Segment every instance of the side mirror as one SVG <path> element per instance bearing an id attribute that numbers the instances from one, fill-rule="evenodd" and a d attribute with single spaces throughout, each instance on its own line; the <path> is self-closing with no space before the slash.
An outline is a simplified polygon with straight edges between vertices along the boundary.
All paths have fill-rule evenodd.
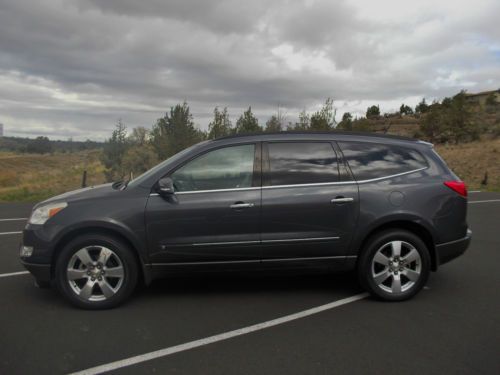
<path id="1" fill-rule="evenodd" d="M 169 177 L 164 177 L 158 181 L 158 190 L 159 194 L 164 195 L 172 195 L 175 193 L 174 190 L 174 185 L 173 180 Z"/>

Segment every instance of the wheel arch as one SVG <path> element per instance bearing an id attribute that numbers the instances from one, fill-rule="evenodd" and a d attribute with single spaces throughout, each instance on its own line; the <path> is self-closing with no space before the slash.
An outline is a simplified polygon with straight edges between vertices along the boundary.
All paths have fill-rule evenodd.
<path id="1" fill-rule="evenodd" d="M 146 263 L 140 253 L 134 240 L 133 240 L 122 231 L 116 228 L 93 225 L 89 225 L 72 229 L 63 234 L 57 241 L 54 247 L 53 255 L 51 261 L 51 276 L 53 279 L 55 272 L 55 265 L 59 254 L 66 245 L 72 240 L 78 236 L 89 234 L 97 234 L 109 236 L 116 238 L 127 244 L 130 248 L 139 266 L 138 268 L 140 273 L 139 280 L 143 280 L 145 284 L 149 284 L 152 279 L 150 268 Z"/>
<path id="2" fill-rule="evenodd" d="M 393 220 L 382 223 L 370 229 L 368 233 L 363 238 L 358 248 L 359 250 L 363 249 L 370 238 L 376 234 L 386 230 L 395 229 L 401 229 L 406 230 L 418 236 L 424 242 L 428 249 L 431 260 L 431 270 L 436 271 L 438 267 L 437 254 L 435 246 L 434 238 L 430 230 L 421 224 L 411 220 L 403 220 L 399 219 L 397 220 Z"/>

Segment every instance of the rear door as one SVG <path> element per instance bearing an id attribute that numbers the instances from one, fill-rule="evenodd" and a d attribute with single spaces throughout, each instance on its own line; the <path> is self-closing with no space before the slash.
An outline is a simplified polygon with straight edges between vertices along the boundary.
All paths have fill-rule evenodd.
<path id="1" fill-rule="evenodd" d="M 146 212 L 146 220 L 151 262 L 156 263 L 231 262 L 240 261 L 251 261 L 260 262 L 260 251 L 261 167 L 261 153 L 260 142 L 227 146 L 209 151 L 195 158 L 174 171 L 170 176 L 174 182 L 175 194 L 167 199 L 154 193 L 148 201 Z"/>
<path id="2" fill-rule="evenodd" d="M 330 258 L 343 260 L 351 241 L 359 210 L 358 187 L 353 181 L 342 181 L 343 171 L 339 165 L 335 145 L 328 141 L 314 142 L 316 141 L 288 142 L 268 142 L 263 144 L 264 150 L 262 202 L 262 230 L 263 260 L 284 259 L 290 261 L 312 260 Z"/>

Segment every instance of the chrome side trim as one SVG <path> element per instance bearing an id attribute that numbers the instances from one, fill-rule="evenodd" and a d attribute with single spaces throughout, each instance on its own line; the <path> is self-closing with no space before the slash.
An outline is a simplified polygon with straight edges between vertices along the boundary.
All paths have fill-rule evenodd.
<path id="1" fill-rule="evenodd" d="M 335 182 L 317 183 L 303 184 L 283 185 L 263 186 L 262 189 L 273 189 L 284 188 L 305 187 L 323 186 L 342 185 L 354 184 L 357 182 L 355 181 L 342 181 L 340 182 Z"/>
<path id="2" fill-rule="evenodd" d="M 256 263 L 261 263 L 260 259 L 256 259 L 254 260 L 221 261 L 213 261 L 191 262 L 187 262 L 165 263 L 154 263 L 148 264 L 151 266 L 181 266 L 192 265 L 190 266 L 197 265 L 207 265 L 228 264 L 235 264 Z"/>
<path id="3" fill-rule="evenodd" d="M 181 195 L 187 194 L 208 193 L 219 192 L 242 191 L 247 191 L 263 189 L 273 189 L 286 188 L 303 187 L 326 186 L 342 185 L 359 184 L 369 183 L 406 175 L 421 171 L 429 168 L 428 166 L 413 170 L 400 173 L 392 175 L 376 178 L 364 180 L 354 181 L 342 181 L 336 182 L 314 183 L 304 184 L 282 185 L 269 186 L 255 187 L 243 188 L 225 189 L 205 190 L 193 191 L 177 192 L 174 194 Z M 158 193 L 151 193 L 150 196 L 158 196 Z"/>
<path id="4" fill-rule="evenodd" d="M 258 187 L 251 187 L 247 188 L 242 188 L 224 189 L 204 190 L 193 191 L 175 192 L 175 194 L 180 195 L 189 194 L 208 193 L 220 192 L 237 191 L 246 191 L 259 190 L 262 188 Z"/>
<path id="5" fill-rule="evenodd" d="M 438 244 L 435 244 L 436 247 L 449 245 L 455 243 L 462 242 L 468 240 L 472 237 L 472 231 L 469 229 L 467 229 L 467 232 L 465 237 L 447 242 Z"/>
<path id="6" fill-rule="evenodd" d="M 204 265 L 232 264 L 258 263 L 271 262 L 286 261 L 321 260 L 336 259 L 340 259 L 357 258 L 357 256 L 328 256 L 326 257 L 315 257 L 293 258 L 282 258 L 268 259 L 244 260 L 222 261 L 213 261 L 191 262 L 162 263 L 151 263 L 147 265 L 154 266 L 167 266 Z"/>
<path id="7" fill-rule="evenodd" d="M 224 189 L 204 190 L 191 191 L 175 192 L 176 195 L 194 194 L 203 193 L 227 192 L 236 191 L 246 191 L 259 190 L 262 188 L 260 187 L 250 187 L 248 188 L 240 188 Z M 150 193 L 149 197 L 150 196 L 158 196 L 161 194 L 155 193 Z"/>
<path id="8" fill-rule="evenodd" d="M 286 239 L 266 240 L 262 240 L 262 243 L 270 243 L 289 242 L 299 242 L 312 241 L 331 240 L 337 240 L 341 238 L 339 237 L 317 237 L 315 238 L 306 238 L 290 239 Z"/>
<path id="9" fill-rule="evenodd" d="M 254 244 L 258 244 L 261 242 L 257 240 L 254 241 L 238 241 L 218 242 L 197 243 L 193 243 L 190 245 L 195 246 L 212 246 L 229 245 L 233 245 Z M 175 246 L 175 244 L 171 244 L 170 246 Z M 179 244 L 181 246 L 185 246 L 187 245 Z M 167 243 L 167 247 L 169 246 Z M 188 243 L 187 246 L 189 246 Z"/>
<path id="10" fill-rule="evenodd" d="M 327 256 L 323 257 L 308 257 L 288 258 L 278 258 L 266 259 L 262 259 L 262 262 L 269 262 L 290 261 L 296 261 L 319 260 L 336 259 L 357 258 L 357 256 Z"/>
<path id="11" fill-rule="evenodd" d="M 423 167 L 417 169 L 396 174 L 372 179 L 355 181 L 347 181 L 335 182 L 319 183 L 305 184 L 285 185 L 267 186 L 263 186 L 262 189 L 290 188 L 297 187 L 304 187 L 323 186 L 338 185 L 361 184 L 368 183 L 401 176 L 409 174 L 428 169 L 428 167 Z"/>
<path id="12" fill-rule="evenodd" d="M 313 241 L 336 240 L 340 239 L 340 237 L 317 237 L 315 238 L 309 238 L 287 239 L 266 240 L 258 241 L 260 240 L 244 241 L 238 241 L 216 242 L 207 242 L 187 244 L 166 244 L 167 247 L 172 246 L 176 247 L 195 246 L 212 246 L 235 245 L 256 244 L 277 243 L 302 242 Z"/>
<path id="13" fill-rule="evenodd" d="M 358 184 L 371 182 L 378 181 L 391 178 L 397 177 L 413 173 L 424 170 L 430 168 L 428 167 L 424 167 L 409 171 L 387 176 L 371 179 L 358 181 Z"/>
<path id="14" fill-rule="evenodd" d="M 309 257 L 289 258 L 282 258 L 262 259 L 262 263 L 271 262 L 294 261 L 298 261 L 317 260 L 340 259 L 345 259 L 345 256 L 327 256 L 325 257 Z"/>

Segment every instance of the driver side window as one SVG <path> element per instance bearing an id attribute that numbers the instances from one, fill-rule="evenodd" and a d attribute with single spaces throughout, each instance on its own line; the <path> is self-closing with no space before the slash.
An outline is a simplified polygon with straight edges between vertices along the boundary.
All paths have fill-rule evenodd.
<path id="1" fill-rule="evenodd" d="M 175 191 L 182 192 L 188 191 L 211 190 L 226 189 L 245 188 L 252 187 L 255 144 L 227 147 L 211 151 L 193 160 L 174 172 L 171 176 L 174 183 Z"/>

